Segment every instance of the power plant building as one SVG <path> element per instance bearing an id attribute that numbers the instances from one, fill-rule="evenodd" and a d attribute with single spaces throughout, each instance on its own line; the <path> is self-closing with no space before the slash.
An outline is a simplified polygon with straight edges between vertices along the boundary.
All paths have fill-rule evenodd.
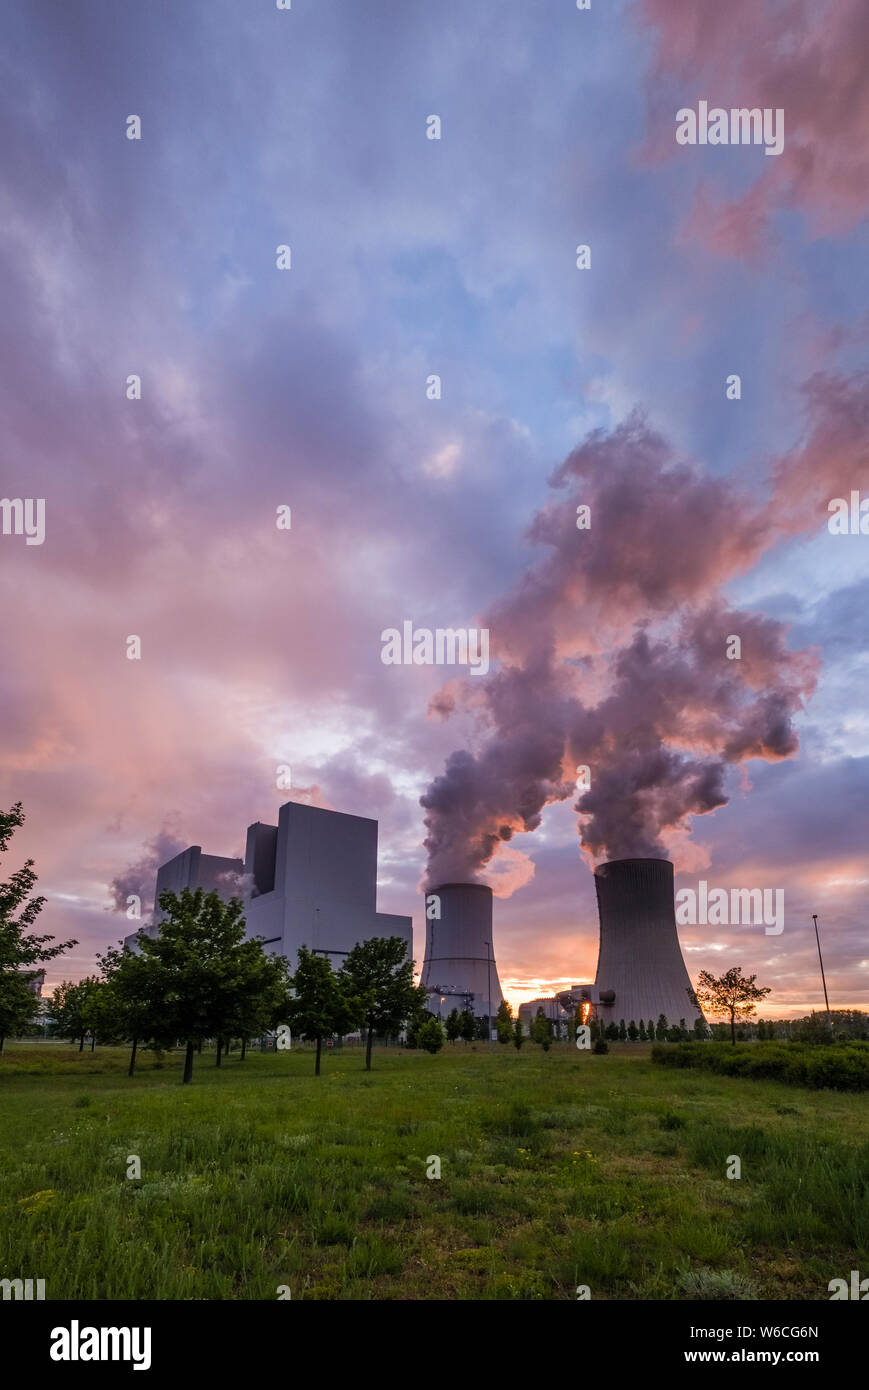
<path id="1" fill-rule="evenodd" d="M 265 949 L 287 956 L 294 968 L 301 944 L 330 957 L 336 969 L 355 944 L 374 937 L 397 936 L 404 940 L 412 958 L 412 918 L 376 911 L 377 846 L 378 821 L 288 801 L 280 809 L 277 827 L 257 822 L 248 828 L 245 860 L 203 855 L 200 847 L 192 846 L 160 867 L 157 878 L 155 922 L 159 920 L 159 896 L 163 891 L 214 890 L 223 898 L 242 897 L 244 904 L 247 937 L 263 937 Z M 145 929 L 152 937 L 158 930 L 156 925 Z M 124 940 L 135 947 L 135 933 Z"/>
<path id="2" fill-rule="evenodd" d="M 498 977 L 492 932 L 492 890 L 489 886 L 473 883 L 448 883 L 432 889 L 426 896 L 426 943 L 421 978 L 431 997 L 430 1010 L 439 1016 L 449 1013 L 453 1007 L 470 1010 L 478 1017 L 494 1017 L 503 999 Z"/>
<path id="3" fill-rule="evenodd" d="M 599 958 L 594 986 L 588 992 L 595 1016 L 604 1024 L 656 1019 L 663 1013 L 671 1025 L 685 1019 L 688 1028 L 701 1016 L 681 952 L 675 920 L 673 863 L 661 858 L 631 858 L 602 863 L 594 874 L 600 925 Z"/>

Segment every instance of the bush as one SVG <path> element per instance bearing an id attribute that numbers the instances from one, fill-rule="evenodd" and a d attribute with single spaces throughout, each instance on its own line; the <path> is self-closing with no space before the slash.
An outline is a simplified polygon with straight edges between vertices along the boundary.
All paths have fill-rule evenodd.
<path id="1" fill-rule="evenodd" d="M 609 1052 L 609 1047 L 607 1042 L 602 1038 L 598 1038 L 595 1042 L 592 1050 L 594 1054 L 599 1055 L 605 1054 Z"/>
<path id="2" fill-rule="evenodd" d="M 444 1046 L 444 1032 L 438 1020 L 433 1018 L 428 1020 L 419 1027 L 416 1034 L 417 1045 L 432 1054 L 436 1053 Z"/>
<path id="3" fill-rule="evenodd" d="M 788 1084 L 847 1091 L 869 1090 L 869 1047 L 861 1041 L 827 1044 L 823 1047 L 797 1043 L 760 1043 L 724 1048 L 709 1047 L 702 1043 L 684 1043 L 674 1048 L 655 1046 L 652 1051 L 652 1061 L 664 1066 L 705 1069 L 722 1075 L 774 1080 Z"/>

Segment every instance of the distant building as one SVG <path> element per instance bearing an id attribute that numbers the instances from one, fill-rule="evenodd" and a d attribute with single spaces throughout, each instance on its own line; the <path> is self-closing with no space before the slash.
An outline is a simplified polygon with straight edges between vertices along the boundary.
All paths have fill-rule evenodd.
<path id="1" fill-rule="evenodd" d="M 556 997 L 543 997 L 520 1004 L 518 1011 L 518 1017 L 525 1033 L 529 1033 L 532 1024 L 538 1013 L 539 1008 L 543 1010 L 544 1016 L 556 1025 L 555 1030 L 560 1036 L 561 1031 L 566 1031 L 566 1024 L 575 1015 L 563 1008 Z"/>
<path id="2" fill-rule="evenodd" d="M 295 968 L 300 945 L 329 956 L 336 969 L 355 944 L 374 937 L 398 936 L 404 941 L 412 958 L 412 917 L 377 912 L 376 899 L 378 824 L 375 820 L 288 801 L 280 809 L 277 827 L 257 822 L 248 828 L 245 860 L 203 855 L 200 846 L 190 847 L 158 869 L 156 898 L 164 891 L 180 892 L 184 888 L 214 890 L 223 898 L 241 897 L 244 903 L 247 937 L 263 937 L 265 949 L 286 956 Z M 155 912 L 155 925 L 145 929 L 152 937 L 158 932 L 159 906 Z M 124 940 L 134 947 L 136 932 Z"/>
<path id="3" fill-rule="evenodd" d="M 29 990 L 37 999 L 41 998 L 46 973 L 44 969 L 38 969 L 36 970 L 20 972 L 26 983 Z"/>

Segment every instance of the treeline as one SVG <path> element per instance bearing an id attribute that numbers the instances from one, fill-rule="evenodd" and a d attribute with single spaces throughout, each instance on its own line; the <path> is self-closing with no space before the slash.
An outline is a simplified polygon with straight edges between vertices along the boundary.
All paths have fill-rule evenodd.
<path id="1" fill-rule="evenodd" d="M 243 1060 L 248 1040 L 288 1024 L 292 1035 L 315 1043 L 315 1073 L 319 1076 L 323 1041 L 358 1031 L 366 1034 L 365 1068 L 370 1070 L 373 1036 L 395 1036 L 410 1027 L 426 1046 L 426 990 L 413 984 L 413 963 L 402 938 L 375 938 L 356 945 L 336 972 L 326 957 L 301 946 L 295 973 L 283 956 L 264 953 L 260 940 L 247 938 L 240 899 L 224 902 L 217 893 L 200 890 L 162 893 L 158 903 L 163 916 L 155 936 L 140 931 L 137 951 L 113 948 L 97 958 L 101 972 L 78 983 L 63 982 L 47 1002 L 53 1033 L 78 1041 L 80 1051 L 88 1034 L 94 1044 L 131 1044 L 129 1075 L 133 1075 L 138 1047 L 162 1051 L 182 1045 L 185 1050 L 183 1083 L 191 1081 L 195 1055 L 205 1040 L 216 1040 L 216 1066 L 233 1041 L 239 1041 Z"/>
<path id="2" fill-rule="evenodd" d="M 670 1042 L 706 1039 L 709 1033 L 709 1027 L 702 1018 L 697 1018 L 690 1030 L 684 1018 L 679 1020 L 679 1024 L 670 1024 L 665 1014 L 661 1013 L 656 1021 L 639 1019 L 639 1024 L 633 1020 L 626 1024 L 624 1018 L 617 1024 L 613 1021 L 605 1025 L 593 1020 L 589 1024 L 592 1041 L 602 1040 L 627 1042 L 666 1041 Z"/>

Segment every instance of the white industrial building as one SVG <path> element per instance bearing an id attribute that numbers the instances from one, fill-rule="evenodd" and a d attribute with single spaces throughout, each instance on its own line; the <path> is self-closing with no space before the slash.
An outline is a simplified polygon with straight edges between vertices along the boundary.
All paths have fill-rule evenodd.
<path id="1" fill-rule="evenodd" d="M 375 937 L 398 936 L 406 942 L 409 956 L 413 957 L 412 917 L 377 912 L 376 897 L 378 824 L 376 820 L 288 801 L 280 809 L 277 827 L 257 822 L 248 828 L 245 860 L 208 855 L 194 845 L 159 867 L 156 886 L 154 924 L 144 930 L 154 936 L 160 919 L 159 898 L 163 891 L 181 892 L 185 888 L 215 891 L 226 900 L 234 896 L 243 898 L 247 937 L 261 937 L 268 951 L 286 956 L 294 969 L 301 944 L 334 958 L 335 968 L 356 943 Z M 125 939 L 125 944 L 135 947 L 136 932 Z"/>

